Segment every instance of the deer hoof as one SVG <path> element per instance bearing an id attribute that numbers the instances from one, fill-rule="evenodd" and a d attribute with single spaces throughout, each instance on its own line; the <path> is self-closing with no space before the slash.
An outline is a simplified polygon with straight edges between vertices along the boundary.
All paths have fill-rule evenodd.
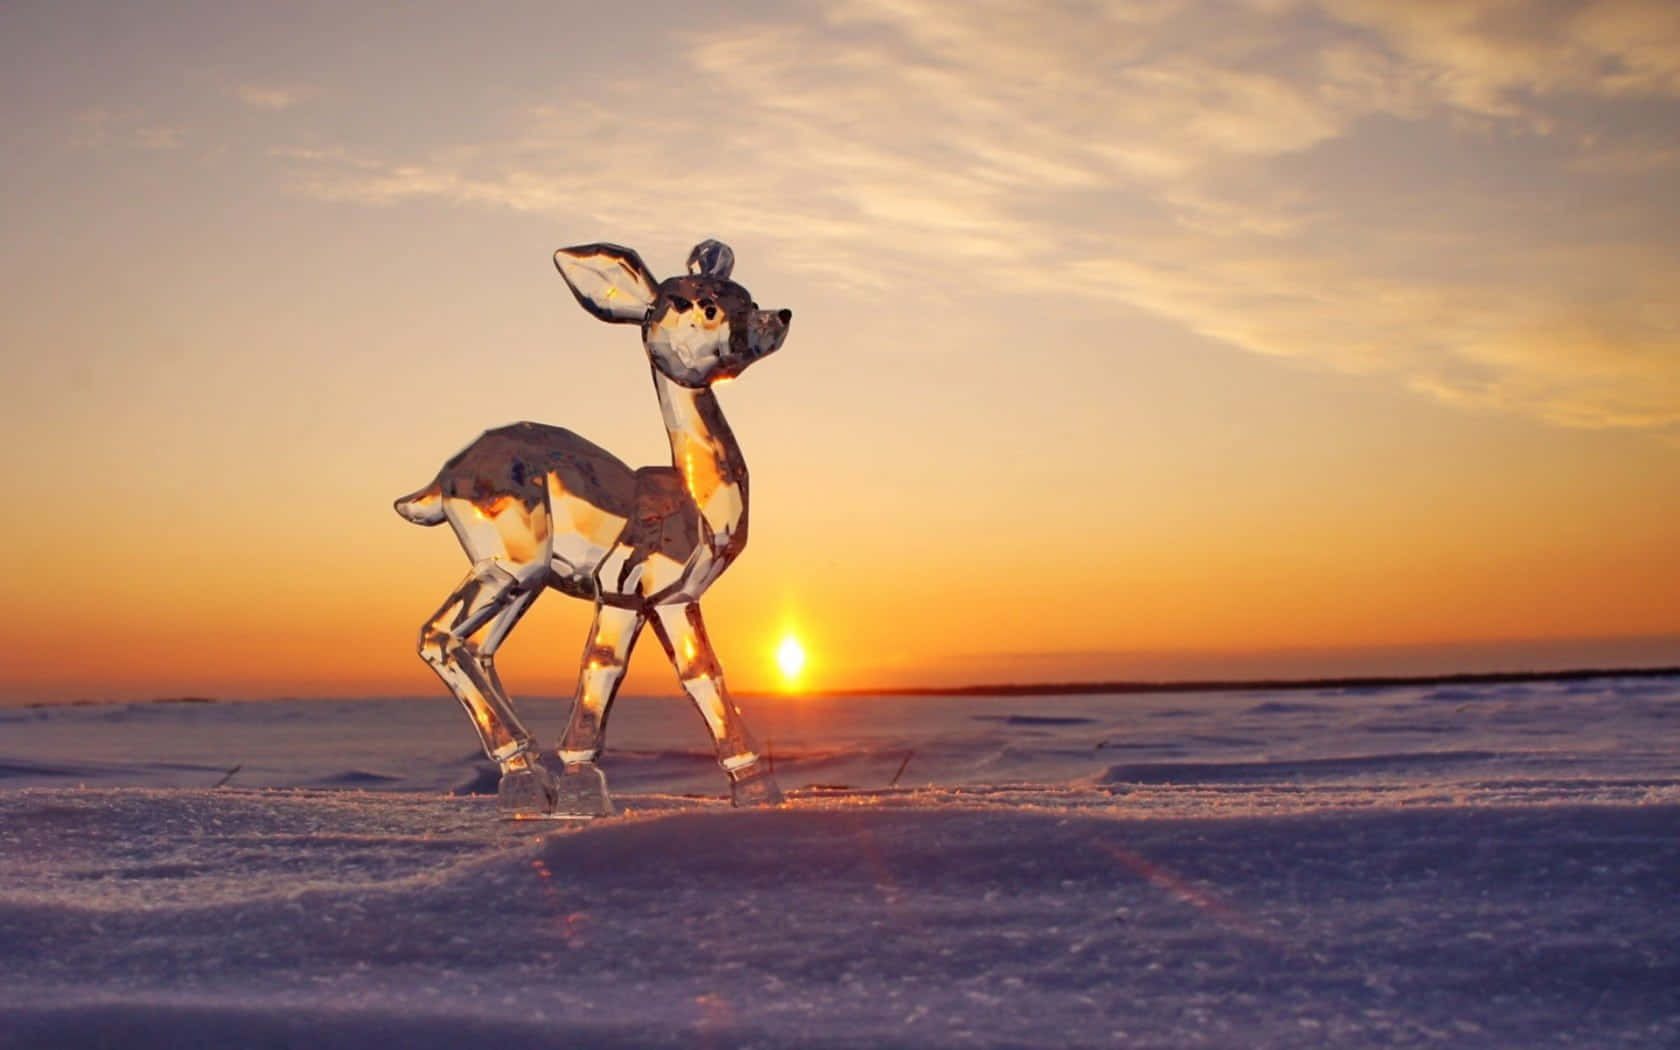
<path id="1" fill-rule="evenodd" d="M 554 777 L 539 764 L 533 763 L 525 767 L 505 772 L 498 783 L 498 807 L 503 817 L 512 818 L 538 817 L 552 814 L 556 810 L 557 794 Z"/>
<path id="2" fill-rule="evenodd" d="M 588 818 L 610 816 L 616 812 L 608 791 L 604 772 L 591 761 L 566 765 L 556 785 L 557 791 L 556 812 L 565 816 Z"/>
<path id="3" fill-rule="evenodd" d="M 763 763 L 755 762 L 749 765 L 730 773 L 732 806 L 739 808 L 777 805 L 783 801 L 783 796 L 775 779 Z"/>

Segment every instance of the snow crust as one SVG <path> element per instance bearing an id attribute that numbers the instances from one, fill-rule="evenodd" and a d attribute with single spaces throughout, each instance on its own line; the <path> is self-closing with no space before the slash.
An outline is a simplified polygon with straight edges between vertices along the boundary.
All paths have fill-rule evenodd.
<path id="1" fill-rule="evenodd" d="M 514 1043 L 542 1047 L 1680 1047 L 1680 680 L 1604 680 L 1460 688 L 1104 697 L 870 698 L 761 702 L 747 714 L 771 742 L 789 803 L 775 810 L 731 811 L 696 716 L 678 701 L 626 700 L 604 763 L 626 815 L 581 826 L 496 821 L 490 776 L 459 713 L 438 700 L 120 705 L 0 711 L 0 1047 L 456 1047 Z"/>

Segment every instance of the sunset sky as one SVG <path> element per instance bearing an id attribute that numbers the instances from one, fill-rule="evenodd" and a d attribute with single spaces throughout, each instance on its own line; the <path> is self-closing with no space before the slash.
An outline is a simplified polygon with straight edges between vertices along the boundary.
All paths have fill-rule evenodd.
<path id="1" fill-rule="evenodd" d="M 484 428 L 527 418 L 570 427 L 636 466 L 670 459 L 635 330 L 598 323 L 579 308 L 549 262 L 554 248 L 606 239 L 631 246 L 667 277 L 703 237 L 727 240 L 756 299 L 796 315 L 783 351 L 718 393 L 752 470 L 752 544 L 704 602 L 723 664 L 737 689 L 779 690 L 776 648 L 791 633 L 808 651 L 801 689 L 1012 681 L 1382 673 L 1680 663 L 1680 7 L 1668 0 L 1573 3 L 1431 0 L 1072 3 L 931 2 L 570 4 L 263 5 L 12 0 L 0 6 L 0 119 L 6 149 L 0 362 L 5 624 L 0 700 L 447 694 L 412 651 L 417 629 L 467 569 L 453 536 L 402 522 L 390 508 Z M 512 637 L 500 665 L 514 695 L 570 693 L 590 608 L 551 593 Z M 626 689 L 672 692 L 675 679 L 647 637 Z"/>

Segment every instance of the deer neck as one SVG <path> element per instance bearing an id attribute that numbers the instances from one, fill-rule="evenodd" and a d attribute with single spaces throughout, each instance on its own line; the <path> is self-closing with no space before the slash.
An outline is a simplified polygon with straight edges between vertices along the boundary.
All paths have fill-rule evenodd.
<path id="1" fill-rule="evenodd" d="M 702 527 L 703 535 L 709 532 L 720 546 L 744 542 L 747 508 L 747 469 L 743 455 L 711 389 L 690 389 L 674 382 L 654 368 L 653 375 L 672 454 L 672 464 L 709 528 Z"/>

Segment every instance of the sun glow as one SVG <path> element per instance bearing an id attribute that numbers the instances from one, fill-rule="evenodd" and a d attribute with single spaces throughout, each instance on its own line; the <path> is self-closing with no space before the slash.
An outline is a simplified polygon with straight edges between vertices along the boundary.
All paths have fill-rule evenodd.
<path id="1" fill-rule="evenodd" d="M 806 661 L 805 649 L 799 640 L 791 634 L 783 637 L 776 650 L 776 662 L 781 673 L 785 684 L 791 685 L 796 682 L 804 668 Z"/>

